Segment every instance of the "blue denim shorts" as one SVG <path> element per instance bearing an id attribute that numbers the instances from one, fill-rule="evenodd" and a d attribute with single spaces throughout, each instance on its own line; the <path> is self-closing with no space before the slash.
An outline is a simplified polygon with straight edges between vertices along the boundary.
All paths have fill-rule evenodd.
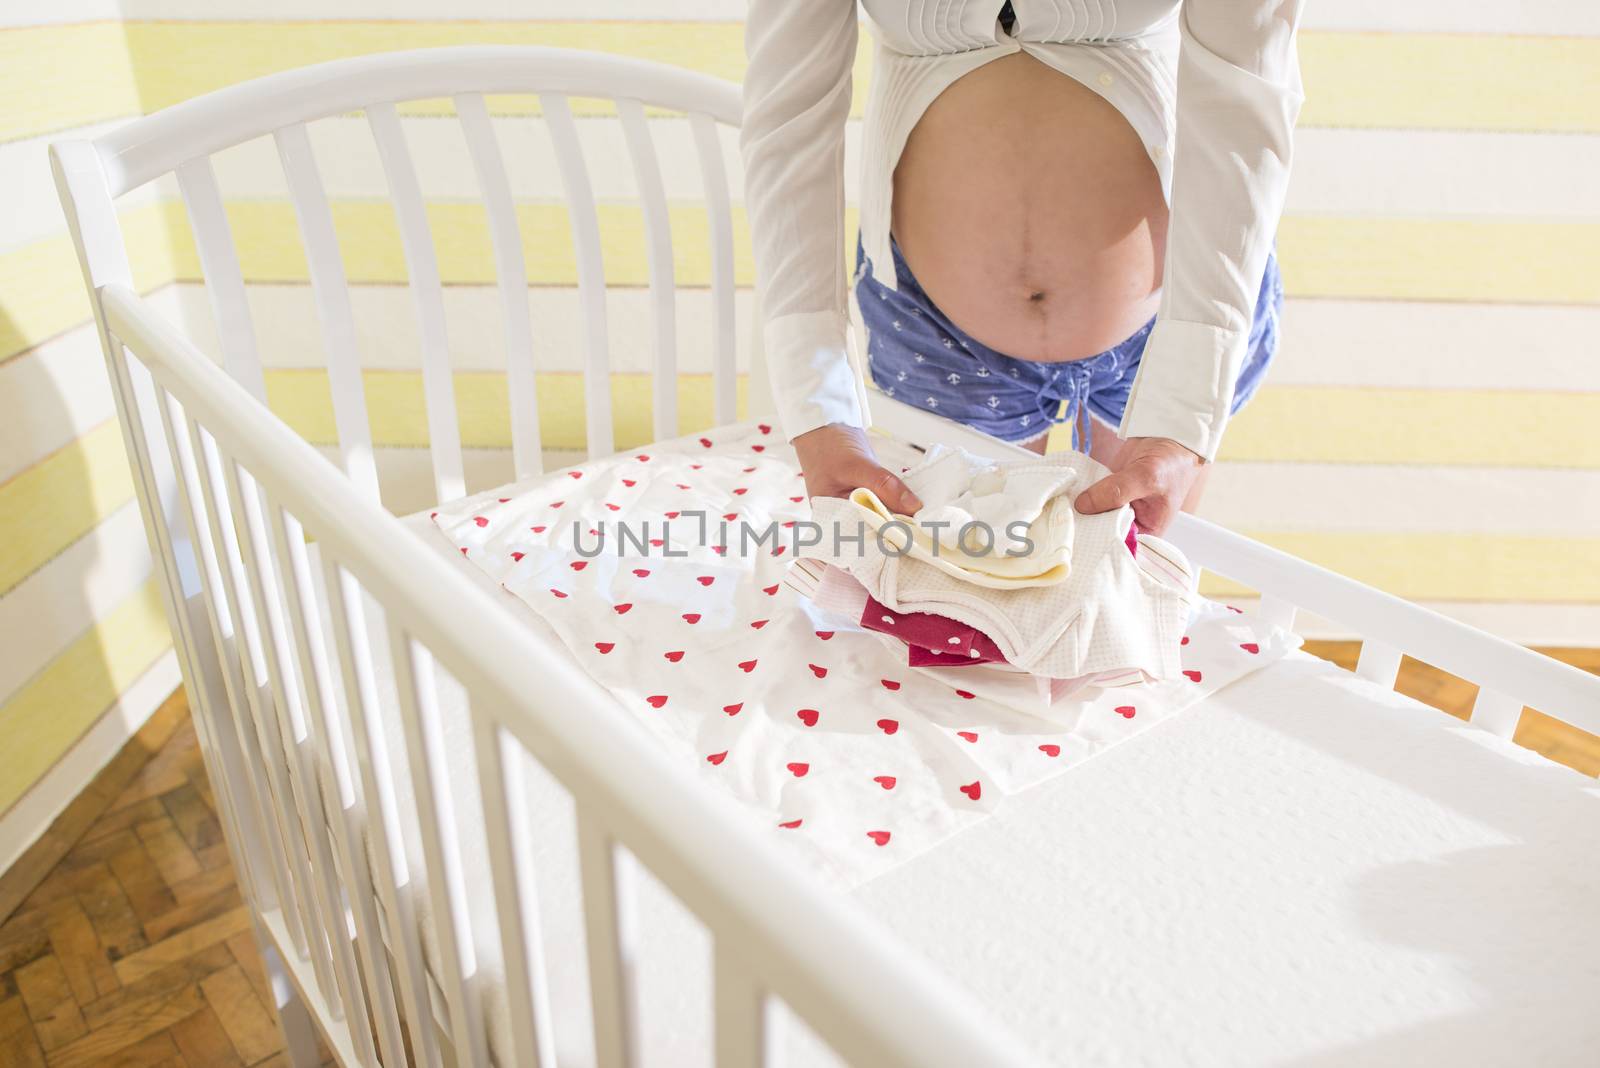
<path id="1" fill-rule="evenodd" d="M 1079 434 L 1079 407 L 1112 428 L 1119 427 L 1154 317 L 1126 340 L 1097 356 L 1066 362 L 1027 361 L 1003 355 L 967 335 L 936 307 L 911 274 L 896 243 L 890 241 L 899 288 L 892 290 L 874 278 L 858 240 L 856 286 L 859 308 L 868 333 L 868 374 L 884 393 L 1009 442 L 1028 442 L 1064 421 L 1073 425 L 1073 448 L 1088 452 L 1091 420 L 1082 420 L 1084 434 Z M 1284 289 L 1274 253 L 1269 255 L 1259 291 L 1245 361 L 1235 385 L 1230 411 L 1237 412 L 1257 389 L 1276 350 Z"/>

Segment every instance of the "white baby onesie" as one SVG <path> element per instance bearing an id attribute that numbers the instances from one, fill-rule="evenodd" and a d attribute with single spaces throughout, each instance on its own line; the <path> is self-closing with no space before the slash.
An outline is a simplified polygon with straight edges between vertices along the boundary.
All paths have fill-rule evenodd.
<path id="1" fill-rule="evenodd" d="M 877 517 L 854 502 L 832 498 L 813 498 L 813 518 L 822 528 L 822 541 L 805 554 L 849 571 L 877 599 L 894 610 L 944 615 L 975 627 L 993 639 L 1010 664 L 1034 674 L 1070 679 L 1106 671 L 1136 669 L 1160 680 L 1180 672 L 1179 645 L 1187 620 L 1193 585 L 1192 570 L 1175 546 L 1148 535 L 1139 535 L 1140 556 L 1153 551 L 1164 568 L 1140 563 L 1124 544 L 1133 513 L 1129 507 L 1093 516 L 1075 515 L 1068 547 L 1072 563 L 1064 580 L 1050 585 L 1008 589 L 987 588 L 956 577 L 911 554 L 893 555 L 880 551 L 870 532 Z M 1077 472 L 1070 485 L 1084 488 L 1107 472 L 1103 466 L 1081 453 L 1063 452 L 1050 459 Z M 834 539 L 835 529 L 849 539 L 864 525 L 869 532 L 862 546 Z M 915 490 L 919 469 L 940 459 L 936 453 L 926 463 L 904 473 L 905 482 Z M 1058 498 L 1069 505 L 1076 492 L 1069 490 Z"/>

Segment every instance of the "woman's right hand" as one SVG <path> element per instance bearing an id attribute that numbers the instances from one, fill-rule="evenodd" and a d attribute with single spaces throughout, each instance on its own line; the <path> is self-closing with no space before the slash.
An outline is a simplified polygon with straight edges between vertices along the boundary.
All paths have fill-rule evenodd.
<path id="1" fill-rule="evenodd" d="M 792 441 L 803 472 L 808 494 L 812 496 L 846 497 L 857 488 L 870 489 L 893 512 L 909 516 L 921 509 L 922 503 L 901 480 L 878 463 L 863 429 L 842 424 L 830 424 L 801 434 Z"/>

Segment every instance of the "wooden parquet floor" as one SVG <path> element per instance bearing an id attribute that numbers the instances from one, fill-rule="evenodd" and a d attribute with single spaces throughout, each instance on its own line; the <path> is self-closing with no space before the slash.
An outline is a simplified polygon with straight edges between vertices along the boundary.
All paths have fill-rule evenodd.
<path id="1" fill-rule="evenodd" d="M 283 1043 L 246 909 L 241 900 L 192 727 L 180 697 L 169 738 L 115 795 L 0 928 L 0 1066 L 218 1068 L 286 1063 Z"/>
<path id="2" fill-rule="evenodd" d="M 57 823 L 69 827 L 74 840 L 54 843 L 60 856 L 0 927 L 0 1068 L 74 1068 L 86 1065 L 208 1068 L 285 1063 L 283 1046 L 247 914 L 237 890 L 193 732 L 180 696 L 164 712 L 172 721 L 147 763 L 125 772 L 111 789 L 100 778 L 84 793 L 93 809 Z M 1528 711 L 1516 740 L 1590 775 L 1600 774 L 1600 739 Z M 1476 692 L 1474 686 L 1408 659 L 1397 689 L 1458 716 L 1466 716 Z M 1308 651 L 1353 666 L 1357 643 L 1308 643 Z M 1599 674 L 1600 650 L 1544 650 Z M 24 859 L 0 883 L 13 883 Z M 0 885 L 0 909 L 9 899 Z"/>

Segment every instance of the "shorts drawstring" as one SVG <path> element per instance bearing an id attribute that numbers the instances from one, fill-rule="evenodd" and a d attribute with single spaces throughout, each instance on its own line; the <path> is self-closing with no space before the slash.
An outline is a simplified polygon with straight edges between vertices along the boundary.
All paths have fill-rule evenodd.
<path id="1" fill-rule="evenodd" d="M 1072 425 L 1072 447 L 1087 456 L 1092 446 L 1092 418 L 1088 413 L 1087 400 L 1092 387 L 1093 365 L 1100 363 L 1098 358 L 1071 362 L 1053 370 L 1050 379 L 1037 394 L 1038 410 L 1049 425 L 1057 425 L 1070 420 Z M 1065 401 L 1065 410 L 1055 415 L 1046 405 L 1047 400 L 1058 406 Z M 1068 376 L 1064 395 L 1056 389 L 1056 384 L 1063 374 Z"/>

